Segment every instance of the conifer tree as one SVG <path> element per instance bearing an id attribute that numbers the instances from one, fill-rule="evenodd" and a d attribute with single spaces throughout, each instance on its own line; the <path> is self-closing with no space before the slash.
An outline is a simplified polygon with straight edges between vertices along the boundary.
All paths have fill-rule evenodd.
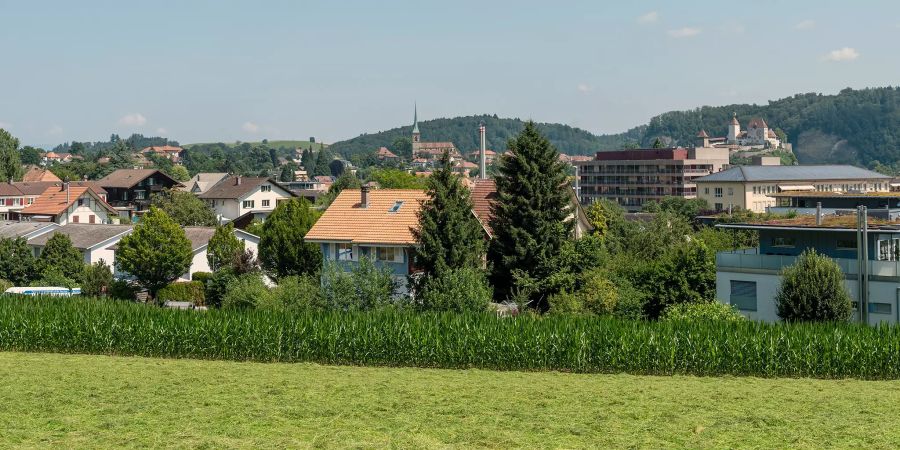
<path id="1" fill-rule="evenodd" d="M 476 268 L 481 266 L 484 252 L 484 232 L 481 225 L 472 213 L 472 203 L 469 191 L 452 170 L 449 153 L 445 151 L 441 159 L 441 167 L 427 179 L 427 191 L 429 199 L 425 201 L 419 213 L 419 228 L 413 231 L 418 244 L 416 259 L 416 265 L 424 271 L 427 276 L 437 275 L 449 269 Z"/>
<path id="2" fill-rule="evenodd" d="M 290 200 L 279 203 L 263 225 L 258 248 L 260 262 L 264 269 L 273 277 L 281 279 L 289 276 L 314 274 L 318 272 L 322 264 L 322 255 L 319 245 L 305 242 L 304 237 L 316 222 L 320 215 L 305 198 L 295 198 Z"/>
<path id="3" fill-rule="evenodd" d="M 554 284 L 554 277 L 561 269 L 557 256 L 572 232 L 574 224 L 570 219 L 570 203 L 566 167 L 559 159 L 559 152 L 538 132 L 535 124 L 529 120 L 522 132 L 507 144 L 511 153 L 500 158 L 499 173 L 496 179 L 498 199 L 493 205 L 491 226 L 494 236 L 489 245 L 488 258 L 492 266 L 491 281 L 495 288 L 495 296 L 501 300 L 513 298 L 530 302 L 531 306 L 543 311 L 547 309 L 549 296 L 559 289 Z"/>

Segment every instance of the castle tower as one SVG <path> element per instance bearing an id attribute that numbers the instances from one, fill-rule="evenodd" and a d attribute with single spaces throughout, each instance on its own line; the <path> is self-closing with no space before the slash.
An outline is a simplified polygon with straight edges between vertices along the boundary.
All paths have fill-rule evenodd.
<path id="1" fill-rule="evenodd" d="M 417 105 L 414 105 L 414 124 L 412 132 L 412 142 L 415 143 L 419 143 L 420 141 L 420 132 L 418 127 L 417 114 Z"/>
<path id="2" fill-rule="evenodd" d="M 740 134 L 740 124 L 736 117 L 736 113 L 733 113 L 733 117 L 730 122 L 728 126 L 727 143 L 736 143 L 737 139 Z"/>
<path id="3" fill-rule="evenodd" d="M 701 147 L 706 148 L 710 147 L 709 142 L 709 137 L 708 133 L 704 130 L 702 130 L 698 133 L 697 137 L 698 143 Z"/>

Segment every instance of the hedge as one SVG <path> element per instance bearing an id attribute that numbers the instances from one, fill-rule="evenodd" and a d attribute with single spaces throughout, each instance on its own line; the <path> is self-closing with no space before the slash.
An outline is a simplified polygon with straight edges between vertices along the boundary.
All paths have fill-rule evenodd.
<path id="1" fill-rule="evenodd" d="M 178 282 L 170 284 L 160 290 L 157 294 L 157 299 L 159 302 L 174 301 L 187 301 L 199 306 L 205 304 L 205 287 L 203 283 L 199 281 L 193 281 L 189 282 Z"/>
<path id="2" fill-rule="evenodd" d="M 0 295 L 0 350 L 131 355 L 162 357 L 368 365 L 515 370 L 547 370 L 665 375 L 671 374 L 884 379 L 900 379 L 900 327 L 826 323 L 770 324 L 757 322 L 691 321 L 631 321 L 567 315 L 537 317 L 526 315 L 501 320 L 490 314 L 424 313 L 404 311 L 283 313 L 270 311 L 180 311 L 112 300 L 23 298 Z"/>

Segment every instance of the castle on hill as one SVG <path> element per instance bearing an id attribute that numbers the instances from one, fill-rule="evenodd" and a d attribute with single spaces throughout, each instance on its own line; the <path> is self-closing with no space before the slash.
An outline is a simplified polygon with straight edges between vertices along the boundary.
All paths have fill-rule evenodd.
<path id="1" fill-rule="evenodd" d="M 779 139 L 774 130 L 770 128 L 763 118 L 754 118 L 750 120 L 747 129 L 742 130 L 741 125 L 735 114 L 727 126 L 727 136 L 721 137 L 710 137 L 705 130 L 701 130 L 697 136 L 700 146 L 705 147 L 726 147 L 732 150 L 771 149 L 780 149 L 785 148 L 785 144 Z"/>

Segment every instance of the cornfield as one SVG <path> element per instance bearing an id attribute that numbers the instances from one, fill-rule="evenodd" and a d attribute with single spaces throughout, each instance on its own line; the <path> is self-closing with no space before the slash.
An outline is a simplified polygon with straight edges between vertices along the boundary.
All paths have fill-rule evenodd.
<path id="1" fill-rule="evenodd" d="M 282 312 L 213 310 L 205 312 L 169 310 L 130 303 L 85 299 L 0 297 L 0 350 L 131 355 L 161 357 L 424 367 L 649 374 L 733 375 L 746 376 L 887 379 L 900 378 L 900 326 L 871 327 L 853 324 L 771 324 L 752 322 L 644 322 L 573 316 L 521 317 L 501 320 L 486 314 L 434 314 L 403 311 L 286 313 Z"/>

